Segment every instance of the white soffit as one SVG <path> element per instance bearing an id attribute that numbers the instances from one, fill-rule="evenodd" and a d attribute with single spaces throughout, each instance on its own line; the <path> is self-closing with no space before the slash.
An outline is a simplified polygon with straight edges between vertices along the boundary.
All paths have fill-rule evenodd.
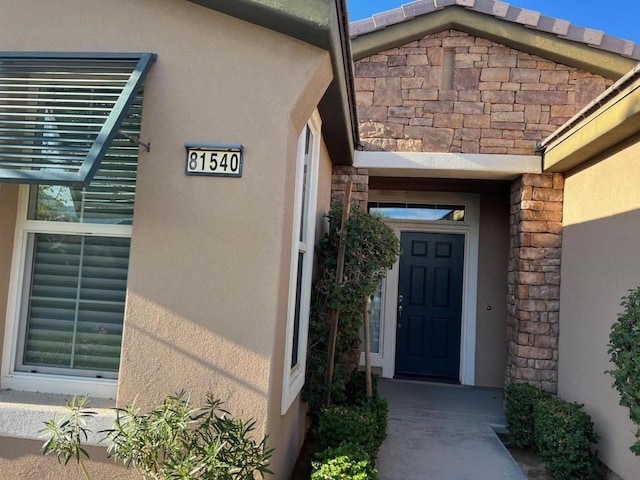
<path id="1" fill-rule="evenodd" d="M 470 154 L 450 153 L 379 152 L 362 151 L 355 151 L 354 167 L 369 169 L 369 175 L 374 176 L 401 177 L 424 177 L 470 179 L 511 180 L 524 173 L 542 174 L 542 166 L 541 157 L 537 155 Z"/>

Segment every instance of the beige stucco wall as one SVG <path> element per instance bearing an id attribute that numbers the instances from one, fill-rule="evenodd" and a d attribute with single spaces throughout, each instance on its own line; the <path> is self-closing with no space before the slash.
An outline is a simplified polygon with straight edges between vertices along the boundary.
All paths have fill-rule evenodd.
<path id="1" fill-rule="evenodd" d="M 640 254 L 637 247 L 640 236 L 640 171 L 637 160 L 640 155 L 640 135 L 615 150 L 607 152 L 589 164 L 566 175 L 564 199 L 564 223 L 562 257 L 559 356 L 559 394 L 562 398 L 583 403 L 587 412 L 591 415 L 601 439 L 598 448 L 600 457 L 613 471 L 626 480 L 636 479 L 640 468 L 640 460 L 629 451 L 629 446 L 633 443 L 635 427 L 628 417 L 628 411 L 618 405 L 619 395 L 611 388 L 612 378 L 603 372 L 611 367 L 607 350 L 609 331 L 620 310 L 620 299 L 632 288 L 640 284 Z"/>
<path id="2" fill-rule="evenodd" d="M 75 460 L 71 460 L 67 466 L 59 463 L 54 454 L 44 457 L 41 452 L 42 442 L 33 440 L 0 437 L 0 478 L 39 480 L 86 480 Z M 85 463 L 88 472 L 92 479 L 128 480 L 140 479 L 140 475 L 132 468 L 128 469 L 108 458 L 106 448 L 94 447 L 86 447 L 91 459 Z"/>
<path id="3" fill-rule="evenodd" d="M 4 313 L 7 309 L 8 289 L 10 276 L 12 257 L 18 194 L 18 185 L 0 184 L 0 332 L 4 332 L 5 326 L 5 317 Z M 3 346 L 3 342 L 0 342 L 0 359 L 2 358 Z"/>
<path id="4" fill-rule="evenodd" d="M 258 435 L 265 433 L 267 424 L 277 439 L 289 438 L 289 430 L 294 430 L 292 444 L 283 448 L 279 441 L 269 442 L 277 449 L 271 466 L 278 478 L 285 478 L 293 460 L 288 454 L 300 447 L 301 406 L 295 401 L 289 416 L 280 420 L 284 338 L 290 266 L 294 176 L 298 136 L 332 78 L 328 53 L 304 43 L 184 1 L 66 0 L 55 2 L 1 0 L 0 41 L 3 50 L 64 51 L 150 51 L 159 55 L 146 80 L 141 139 L 152 144 L 150 154 L 141 149 L 136 197 L 121 366 L 117 403 L 147 405 L 181 389 L 190 391 L 195 402 L 203 399 L 206 392 L 214 392 L 234 414 L 256 418 Z M 242 178 L 188 177 L 184 175 L 185 142 L 243 143 L 245 149 Z M 5 237 L 5 224 L 13 236 L 12 219 L 0 206 L 0 240 Z M 4 266 L 7 247 L 0 245 L 0 267 Z M 7 282 L 1 269 L 0 288 Z M 23 28 L 26 17 L 33 28 Z"/>
<path id="5" fill-rule="evenodd" d="M 505 299 L 507 295 L 507 268 L 509 241 L 509 203 L 508 194 L 504 192 L 482 193 L 480 216 L 477 299 L 476 350 L 475 381 L 476 386 L 503 388 L 505 379 L 506 345 L 506 323 L 507 313 Z"/>

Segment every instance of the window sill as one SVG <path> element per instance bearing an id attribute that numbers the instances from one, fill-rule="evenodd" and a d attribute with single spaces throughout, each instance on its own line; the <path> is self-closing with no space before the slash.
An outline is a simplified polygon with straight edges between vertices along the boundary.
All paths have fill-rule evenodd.
<path id="1" fill-rule="evenodd" d="M 66 402 L 72 397 L 68 395 L 37 393 L 8 390 L 0 390 L 0 436 L 44 441 L 41 431 L 44 427 L 44 422 L 54 418 L 59 418 L 67 413 Z M 105 434 L 99 433 L 99 431 L 112 428 L 116 415 L 114 410 L 115 400 L 95 398 L 91 397 L 87 408 L 97 413 L 93 418 L 87 418 L 87 427 L 91 432 L 84 444 L 89 445 L 99 445 Z"/>
<path id="2" fill-rule="evenodd" d="M 2 389 L 10 390 L 18 392 L 36 392 L 52 394 L 57 394 L 70 396 L 75 395 L 77 396 L 88 395 L 92 398 L 115 398 L 117 391 L 117 380 L 111 379 L 103 379 L 84 377 L 77 377 L 65 375 L 59 375 L 35 373 L 18 372 L 14 372 L 6 375 L 2 378 Z"/>

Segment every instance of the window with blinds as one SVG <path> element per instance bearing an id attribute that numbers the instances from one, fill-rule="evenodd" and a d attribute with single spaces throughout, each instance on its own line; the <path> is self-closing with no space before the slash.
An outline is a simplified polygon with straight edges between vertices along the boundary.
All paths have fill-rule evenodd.
<path id="1" fill-rule="evenodd" d="M 0 83 L 5 82 L 3 94 L 10 100 L 0 109 L 0 174 L 0 181 L 11 181 L 12 175 L 30 174 L 23 196 L 25 217 L 18 219 L 17 227 L 25 241 L 17 246 L 24 271 L 17 311 L 18 339 L 15 348 L 15 372 L 53 374 L 110 379 L 117 378 L 120 360 L 139 145 L 130 140 L 140 134 L 142 108 L 142 86 L 133 79 L 138 76 L 135 58 L 74 59 L 37 59 L 5 60 L 0 54 Z M 66 174 L 77 176 L 89 168 L 93 169 L 89 176 L 91 183 L 55 179 Z M 86 160 L 97 149 L 103 150 L 89 167 Z M 33 183 L 38 176 L 47 180 L 40 183 Z M 133 81 L 136 91 L 127 91 Z M 114 124 L 114 111 L 119 117 Z M 109 133 L 102 139 L 106 127 Z"/>
<path id="2" fill-rule="evenodd" d="M 25 308 L 26 320 L 22 361 L 19 369 L 34 372 L 71 370 L 87 375 L 109 378 L 116 377 L 119 365 L 129 253 L 130 238 L 80 236 L 38 233 L 31 234 L 29 240 L 31 255 L 30 283 Z"/>

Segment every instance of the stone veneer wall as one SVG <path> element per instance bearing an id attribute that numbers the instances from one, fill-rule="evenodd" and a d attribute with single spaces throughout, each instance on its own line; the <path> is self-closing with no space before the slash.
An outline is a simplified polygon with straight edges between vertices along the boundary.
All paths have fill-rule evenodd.
<path id="1" fill-rule="evenodd" d="M 511 193 L 509 273 L 508 278 L 507 360 L 507 383 L 514 382 L 530 383 L 553 393 L 557 393 L 557 379 L 559 320 L 560 268 L 562 233 L 562 215 L 564 180 L 562 174 L 545 174 L 539 175 L 527 174 L 512 182 Z"/>
<path id="2" fill-rule="evenodd" d="M 363 211 L 367 212 L 368 190 L 368 182 L 369 178 L 367 169 L 359 168 L 348 166 L 334 165 L 332 173 L 331 200 L 331 205 L 339 204 L 343 204 L 347 184 L 350 179 L 353 183 L 352 188 L 351 203 L 352 207 L 356 207 Z"/>
<path id="3" fill-rule="evenodd" d="M 366 150 L 424 152 L 449 152 L 503 154 L 532 154 L 537 143 L 564 123 L 611 84 L 611 80 L 566 66 L 452 29 L 358 60 L 355 65 L 355 83 L 361 142 Z M 446 49 L 456 51 L 451 71 L 443 66 Z M 442 89 L 443 76 L 453 75 L 453 90 Z"/>

